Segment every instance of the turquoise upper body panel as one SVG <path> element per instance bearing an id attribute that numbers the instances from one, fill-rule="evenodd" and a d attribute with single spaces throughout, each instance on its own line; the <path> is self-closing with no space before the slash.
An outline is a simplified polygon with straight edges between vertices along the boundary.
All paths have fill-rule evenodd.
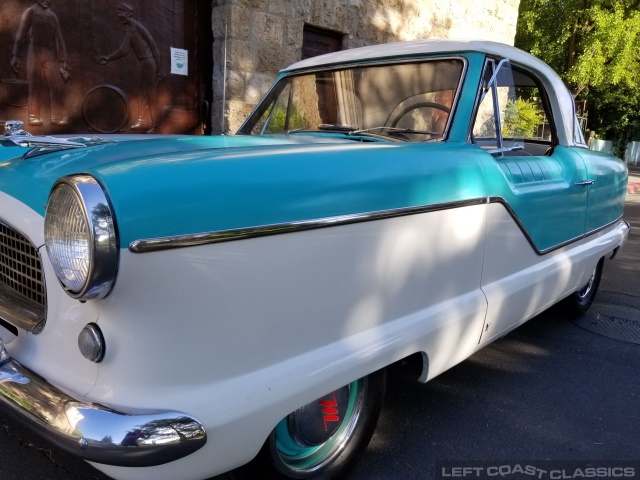
<path id="1" fill-rule="evenodd" d="M 89 172 L 107 165 L 118 165 L 122 168 L 137 162 L 161 162 L 169 155 L 176 161 L 204 151 L 213 156 L 216 151 L 239 147 L 248 147 L 259 148 L 277 144 L 334 143 L 339 140 L 328 138 L 311 139 L 304 137 L 282 138 L 245 136 L 176 136 L 108 135 L 104 138 L 114 142 L 95 146 L 70 150 L 63 150 L 25 159 L 21 156 L 28 150 L 18 147 L 0 147 L 0 190 L 18 199 L 42 215 L 51 188 L 56 180 L 67 175 Z M 141 184 L 147 182 L 143 177 L 136 181 Z"/>
<path id="2" fill-rule="evenodd" d="M 519 156 L 495 157 L 483 152 L 483 167 L 491 197 L 501 198 L 516 216 L 539 251 L 543 251 L 583 235 L 587 208 L 587 188 L 574 185 L 586 177 L 586 171 L 583 160 L 570 148 L 557 146 L 551 156 Z"/>
<path id="3" fill-rule="evenodd" d="M 123 164 L 109 164 L 89 170 L 105 187 L 115 207 L 122 247 L 137 239 L 241 228 L 323 218 L 349 214 L 458 201 L 486 196 L 484 181 L 478 161 L 468 145 L 347 142 L 333 145 L 303 144 L 263 146 L 260 150 L 242 147 L 223 151 L 173 155 Z"/>
<path id="4" fill-rule="evenodd" d="M 213 231 L 322 218 L 333 216 L 458 201 L 486 196 L 484 180 L 473 146 L 454 143 L 380 143 L 301 135 L 276 136 L 176 137 L 110 144 L 43 155 L 29 159 L 15 158 L 0 163 L 0 190 L 18 199 L 43 215 L 50 189 L 58 178 L 72 174 L 85 173 L 94 176 L 104 188 L 114 207 L 122 248 L 137 239 Z"/>
<path id="5" fill-rule="evenodd" d="M 113 143 L 57 152 L 26 159 L 19 157 L 25 151 L 17 147 L 0 147 L 0 189 L 44 216 L 49 193 L 57 179 L 72 174 L 91 174 L 101 183 L 113 205 L 122 249 L 135 240 L 244 228 L 411 207 L 493 198 L 499 198 L 516 218 L 538 251 L 548 250 L 618 218 L 622 212 L 627 169 L 615 164 L 611 173 L 613 158 L 565 147 L 556 147 L 552 155 L 541 157 L 494 157 L 467 141 L 485 55 L 462 52 L 468 66 L 445 142 L 378 142 L 371 138 L 329 133 L 247 136 L 107 136 Z M 594 174 L 598 189 L 574 185 Z"/>

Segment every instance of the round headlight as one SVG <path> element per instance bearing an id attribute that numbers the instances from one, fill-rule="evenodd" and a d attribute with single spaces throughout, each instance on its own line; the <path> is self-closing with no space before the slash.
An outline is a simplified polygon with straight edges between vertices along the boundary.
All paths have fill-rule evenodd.
<path id="1" fill-rule="evenodd" d="M 117 238 L 114 217 L 109 203 L 101 187 L 93 177 L 86 175 L 77 175 L 60 179 L 54 186 L 50 195 L 45 218 L 45 241 L 47 251 L 55 272 L 68 294 L 74 298 L 82 299 L 103 298 L 109 293 L 113 285 L 117 271 L 118 257 Z"/>

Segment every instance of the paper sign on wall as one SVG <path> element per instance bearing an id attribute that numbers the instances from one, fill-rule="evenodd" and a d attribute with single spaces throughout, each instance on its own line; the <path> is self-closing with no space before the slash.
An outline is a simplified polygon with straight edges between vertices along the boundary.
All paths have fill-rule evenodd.
<path id="1" fill-rule="evenodd" d="M 181 49 L 170 47 L 171 55 L 171 74 L 182 75 L 188 75 L 188 50 Z"/>

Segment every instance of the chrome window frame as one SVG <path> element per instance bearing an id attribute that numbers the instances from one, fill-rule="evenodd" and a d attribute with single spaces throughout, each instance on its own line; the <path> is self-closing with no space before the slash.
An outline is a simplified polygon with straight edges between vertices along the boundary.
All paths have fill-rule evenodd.
<path id="1" fill-rule="evenodd" d="M 541 94 L 544 111 L 546 117 L 548 121 L 551 132 L 551 138 L 550 146 L 553 147 L 560 145 L 555 115 L 551 104 L 548 89 L 536 74 L 524 65 L 515 63 L 509 59 L 502 59 L 486 56 L 478 87 L 467 135 L 467 141 L 469 144 L 478 145 L 472 141 L 475 122 L 481 102 L 484 98 L 483 89 L 487 66 L 491 63 L 495 63 L 498 59 L 500 61 L 507 60 L 512 69 L 518 70 L 529 76 L 533 80 Z M 498 110 L 494 105 L 494 118 Z M 488 151 L 487 153 L 504 153 L 501 151 L 492 152 Z M 574 144 L 570 146 L 583 146 Z M 499 136 L 502 137 L 502 131 Z M 575 111 L 575 103 L 574 105 L 574 113 Z"/>

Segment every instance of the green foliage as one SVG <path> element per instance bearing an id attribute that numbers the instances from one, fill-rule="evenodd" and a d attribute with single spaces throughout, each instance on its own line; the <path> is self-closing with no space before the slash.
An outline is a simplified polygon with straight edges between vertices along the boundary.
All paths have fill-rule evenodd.
<path id="1" fill-rule="evenodd" d="M 574 1 L 566 1 L 558 2 L 551 0 L 521 0 L 515 40 L 515 46 L 527 51 L 546 62 L 557 72 L 563 72 L 565 68 L 570 25 L 568 21 L 573 17 Z"/>
<path id="2" fill-rule="evenodd" d="M 298 128 L 302 128 L 306 126 L 302 115 L 293 109 L 290 113 L 289 123 L 286 125 L 286 120 L 287 112 L 286 107 L 276 106 L 270 117 L 269 123 L 265 132 L 266 133 L 285 133 L 286 131 Z"/>
<path id="3" fill-rule="evenodd" d="M 525 100 L 519 97 L 516 101 L 510 100 L 506 103 L 503 124 L 503 137 L 516 139 L 531 138 L 536 136 L 538 126 L 543 122 L 544 116 L 538 105 L 532 101 Z"/>
<path id="4" fill-rule="evenodd" d="M 633 92 L 639 88 L 638 81 L 640 77 L 640 0 L 521 0 L 515 45 L 546 61 L 562 77 L 574 95 L 586 100 L 590 112 L 589 127 L 603 129 L 603 134 L 628 136 L 630 130 L 639 130 L 638 98 Z"/>
<path id="5" fill-rule="evenodd" d="M 590 90 L 590 97 L 599 99 L 593 100 L 589 120 L 589 128 L 600 133 L 599 137 L 614 140 L 618 156 L 622 156 L 627 143 L 640 140 L 640 90 L 633 88 L 621 88 L 609 89 L 605 92 L 600 92 L 598 88 Z"/>
<path id="6" fill-rule="evenodd" d="M 631 87 L 635 87 L 640 68 L 638 57 L 640 46 L 640 23 L 639 0 L 521 0 L 515 45 L 542 59 L 556 70 L 569 85 L 575 96 L 586 88 L 621 84 Z"/>

